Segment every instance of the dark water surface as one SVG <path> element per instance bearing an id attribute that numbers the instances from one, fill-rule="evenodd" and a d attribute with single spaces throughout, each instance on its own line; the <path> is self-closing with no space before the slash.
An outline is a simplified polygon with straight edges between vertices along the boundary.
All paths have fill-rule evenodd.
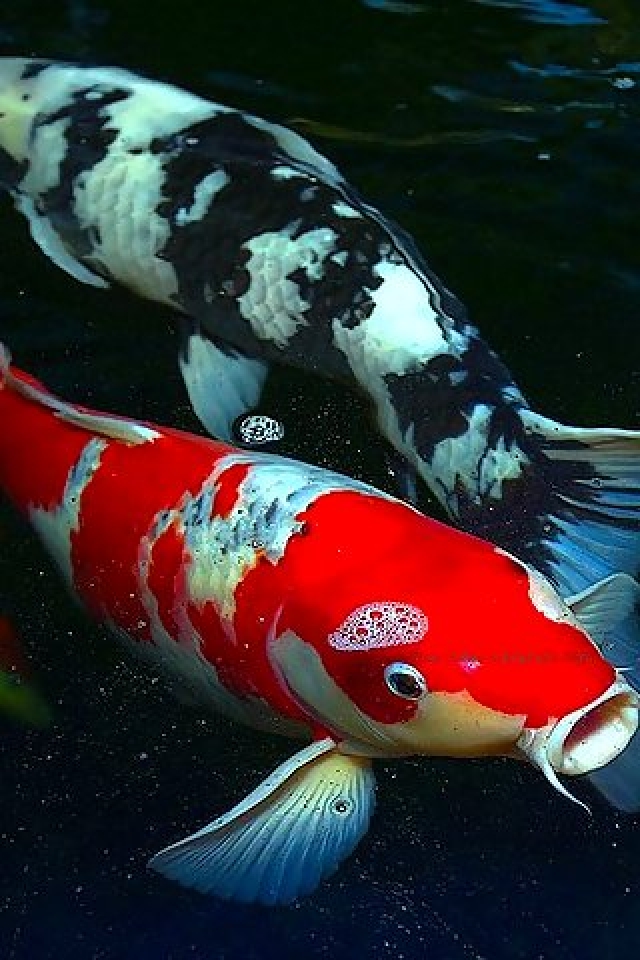
<path id="1" fill-rule="evenodd" d="M 435 269 L 466 302 L 475 321 L 508 363 L 538 410 L 567 422 L 640 426 L 638 345 L 640 162 L 640 5 L 634 0 L 594 0 L 589 5 L 537 0 L 388 3 L 329 0 L 311 5 L 286 2 L 104 2 L 14 0 L 0 10 L 0 52 L 119 63 L 305 130 L 367 196 L 412 232 Z M 179 889 L 144 870 L 147 856 L 225 810 L 288 753 L 290 744 L 191 713 L 134 667 L 122 665 L 110 642 L 76 610 L 35 542 L 7 508 L 0 504 L 0 613 L 14 617 L 56 718 L 48 731 L 27 731 L 0 718 L 3 743 L 0 753 L 0 960 L 60 958 L 251 960 L 255 958 L 376 958 L 448 960 L 617 960 L 640 952 L 640 818 L 624 818 L 594 798 L 592 818 L 553 792 L 538 774 L 509 761 L 379 763 L 379 805 L 371 831 L 352 858 L 314 897 L 286 910 L 232 906 Z M 82 288 L 50 265 L 29 241 L 25 225 L 4 198 L 0 204 L 0 332 L 18 360 L 72 400 L 194 428 L 175 366 L 176 338 L 168 313 L 127 296 Z M 387 484 L 383 447 L 370 427 L 365 409 L 336 388 L 284 372 L 271 383 L 270 411 L 284 417 L 290 451 Z"/>

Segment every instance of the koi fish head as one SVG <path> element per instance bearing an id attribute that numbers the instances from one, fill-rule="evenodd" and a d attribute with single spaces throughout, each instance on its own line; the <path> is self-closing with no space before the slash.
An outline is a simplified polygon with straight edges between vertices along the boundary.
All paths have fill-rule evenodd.
<path id="1" fill-rule="evenodd" d="M 27 160 L 29 150 L 28 141 L 29 132 L 35 114 L 39 108 L 39 102 L 34 103 L 34 94 L 36 102 L 40 100 L 42 95 L 36 92 L 37 81 L 29 75 L 36 72 L 33 68 L 46 61 L 33 61 L 23 58 L 8 57 L 0 59 L 0 174 L 9 187 L 13 186 L 12 180 L 26 173 L 22 166 Z M 14 164 L 14 177 L 9 176 L 9 172 Z"/>
<path id="2" fill-rule="evenodd" d="M 528 757 L 563 794 L 556 774 L 586 774 L 608 763 L 624 749 L 638 727 L 638 696 L 611 664 L 606 661 L 583 623 L 590 624 L 596 634 L 611 628 L 611 620 L 628 614 L 637 600 L 637 584 L 620 574 L 565 603 L 543 577 L 490 545 L 440 527 L 427 557 L 417 564 L 415 548 L 381 571 L 370 565 L 362 582 L 335 583 L 321 631 L 286 630 L 272 643 L 272 656 L 293 695 L 341 744 L 345 752 L 391 755 L 415 754 L 460 756 L 503 755 Z M 423 574 L 416 583 L 416 569 Z"/>

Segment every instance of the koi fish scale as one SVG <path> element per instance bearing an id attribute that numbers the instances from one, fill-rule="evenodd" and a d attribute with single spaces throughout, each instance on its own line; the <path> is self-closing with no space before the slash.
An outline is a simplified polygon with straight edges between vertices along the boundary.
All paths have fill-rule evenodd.
<path id="1" fill-rule="evenodd" d="M 216 602 L 194 603 L 190 596 L 189 581 L 184 562 L 188 555 L 182 534 L 168 515 L 162 524 L 155 523 L 153 533 L 141 542 L 136 573 L 144 625 L 149 643 L 131 645 L 137 631 L 128 625 L 110 624 L 134 653 L 160 670 L 181 699 L 208 710 L 212 709 L 233 720 L 272 732 L 298 736 L 304 728 L 297 714 L 295 720 L 277 712 L 243 671 L 247 645 L 240 646 L 232 623 L 221 616 Z"/>

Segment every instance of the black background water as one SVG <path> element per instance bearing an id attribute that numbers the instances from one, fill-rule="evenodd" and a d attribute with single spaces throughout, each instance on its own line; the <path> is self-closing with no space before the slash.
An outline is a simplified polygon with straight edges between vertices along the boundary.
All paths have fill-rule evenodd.
<path id="1" fill-rule="evenodd" d="M 541 0 L 394 4 L 328 0 L 311 6 L 286 2 L 57 2 L 15 0 L 0 11 L 0 53 L 61 57 L 124 65 L 305 130 L 367 196 L 408 228 L 542 412 L 575 423 L 639 426 L 638 303 L 640 8 L 634 0 L 595 0 L 589 7 Z M 122 665 L 110 642 L 77 612 L 32 538 L 6 507 L 0 507 L 0 612 L 14 617 L 56 718 L 52 729 L 33 733 L 0 720 L 0 958 L 159 958 L 374 958 L 616 960 L 640 950 L 640 820 L 617 815 L 594 797 L 591 818 L 553 792 L 538 774 L 512 762 L 409 761 L 379 765 L 379 805 L 372 829 L 354 857 L 313 897 L 287 910 L 232 906 L 179 889 L 145 871 L 146 856 L 226 809 L 288 753 L 289 744 L 191 713 L 134 667 Z M 167 313 L 129 297 L 82 288 L 57 270 L 34 248 L 20 219 L 5 199 L 0 204 L 0 331 L 17 359 L 69 398 L 194 429 L 175 368 L 176 336 Z M 388 484 L 383 451 L 361 406 L 336 388 L 288 373 L 273 378 L 268 403 L 286 421 L 288 450 Z"/>

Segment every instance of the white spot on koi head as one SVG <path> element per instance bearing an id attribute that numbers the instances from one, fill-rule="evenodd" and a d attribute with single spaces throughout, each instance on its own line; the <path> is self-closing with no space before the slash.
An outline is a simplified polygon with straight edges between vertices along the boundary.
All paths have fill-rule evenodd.
<path id="1" fill-rule="evenodd" d="M 575 625 L 579 626 L 571 611 L 549 581 L 535 570 L 531 568 L 515 556 L 499 547 L 494 547 L 495 552 L 500 555 L 506 557 L 512 562 L 526 571 L 529 582 L 528 594 L 533 606 L 548 619 L 557 622 L 569 622 Z"/>
<path id="2" fill-rule="evenodd" d="M 529 581 L 529 596 L 534 607 L 548 619 L 555 622 L 574 621 L 573 615 L 549 582 L 535 571 L 528 569 Z"/>
<path id="3" fill-rule="evenodd" d="M 366 650 L 420 642 L 428 628 L 428 619 L 420 609 L 407 603 L 385 601 L 367 604 L 355 609 L 328 638 L 329 645 L 338 650 Z"/>

